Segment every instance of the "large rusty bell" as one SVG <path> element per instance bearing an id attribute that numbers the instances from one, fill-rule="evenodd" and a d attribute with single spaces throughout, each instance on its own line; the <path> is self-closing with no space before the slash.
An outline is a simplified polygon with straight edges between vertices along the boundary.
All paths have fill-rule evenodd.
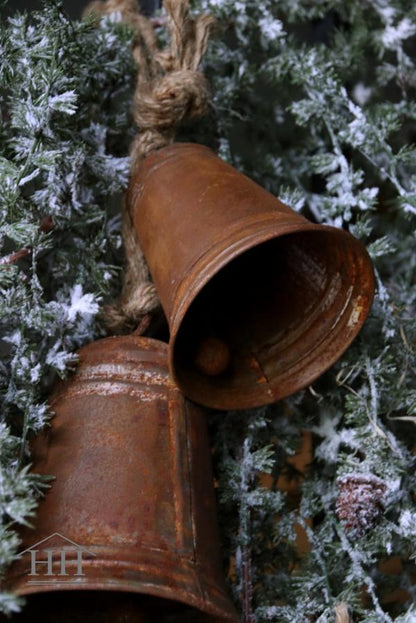
<path id="1" fill-rule="evenodd" d="M 210 452 L 204 412 L 185 398 L 168 376 L 167 345 L 155 340 L 133 336 L 105 338 L 79 350 L 80 363 L 76 373 L 55 392 L 50 403 L 56 414 L 46 435 L 36 440 L 33 450 L 35 471 L 57 476 L 39 506 L 35 529 L 23 532 L 22 554 L 10 571 L 9 588 L 28 598 L 26 609 L 13 620 L 31 623 L 172 623 L 177 622 L 236 623 L 239 619 L 226 593 L 221 569 Z"/>
<path id="2" fill-rule="evenodd" d="M 223 161 L 205 146 L 181 143 L 151 153 L 141 161 L 133 174 L 128 194 L 128 203 L 136 231 L 170 327 L 170 368 L 174 379 L 186 395 L 200 404 L 219 409 L 243 409 L 274 402 L 309 384 L 334 363 L 350 344 L 362 326 L 372 302 L 374 283 L 372 265 L 364 246 L 347 232 L 333 227 L 316 225 L 296 213 L 248 178 Z"/>

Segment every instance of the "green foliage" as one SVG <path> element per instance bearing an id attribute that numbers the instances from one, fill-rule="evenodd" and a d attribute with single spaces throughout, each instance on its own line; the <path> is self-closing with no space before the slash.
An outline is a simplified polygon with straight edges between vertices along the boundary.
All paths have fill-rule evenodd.
<path id="1" fill-rule="evenodd" d="M 132 129 L 129 113 L 135 69 L 130 49 L 131 33 L 115 19 L 104 20 L 99 28 L 88 22 L 71 22 L 64 14 L 59 2 L 48 2 L 42 12 L 17 16 L 2 24 L 0 32 L 0 288 L 1 361 L 0 366 L 0 573 L 14 559 L 19 543 L 15 530 L 17 525 L 27 525 L 33 514 L 45 482 L 29 472 L 27 439 L 42 429 L 51 416 L 45 401 L 56 376 L 63 377 L 74 362 L 74 349 L 100 333 L 96 319 L 98 303 L 115 290 L 117 273 L 117 250 L 121 245 L 118 213 L 111 208 L 111 196 L 125 186 L 129 171 L 127 148 Z M 0 611 L 11 612 L 19 608 L 19 600 L 7 594 L 0 594 Z"/>
<path id="2" fill-rule="evenodd" d="M 222 414 L 215 427 L 222 527 L 236 573 L 231 577 L 237 602 L 243 606 L 243 621 L 291 623 L 335 622 L 335 605 L 346 602 L 354 622 L 415 622 L 414 545 L 416 534 L 415 423 L 416 340 L 415 305 L 415 188 L 415 57 L 416 11 L 413 3 L 404 0 L 388 1 L 324 0 L 320 2 L 201 0 L 194 4 L 219 16 L 220 36 L 212 45 L 205 70 L 211 79 L 214 105 L 206 135 L 197 137 L 219 148 L 221 155 L 314 221 L 343 227 L 365 242 L 375 263 L 377 290 L 372 312 L 361 334 L 340 362 L 310 389 L 277 406 L 235 418 L 235 414 Z M 314 459 L 307 474 L 296 473 L 290 458 L 298 445 L 303 429 L 313 434 Z M 299 486 L 299 500 L 277 493 L 276 480 L 288 473 Z M 392 556 L 401 558 L 402 572 L 396 576 L 383 572 L 382 561 Z M 306 533 L 310 551 L 301 557 L 296 542 L 299 529 Z M 408 602 L 390 602 L 384 598 L 395 588 L 404 589 Z M 264 486 L 264 472 L 274 474 L 269 488 Z M 366 490 L 375 492 L 367 509 Z M 268 457 L 265 465 L 255 457 Z"/>

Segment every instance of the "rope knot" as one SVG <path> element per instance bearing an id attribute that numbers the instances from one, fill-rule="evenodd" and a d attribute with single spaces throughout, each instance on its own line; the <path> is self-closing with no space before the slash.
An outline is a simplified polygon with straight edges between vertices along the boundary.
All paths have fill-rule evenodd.
<path id="1" fill-rule="evenodd" d="M 184 118 L 196 118 L 204 114 L 209 98 L 209 90 L 203 74 L 195 70 L 181 69 L 165 75 L 150 90 L 140 93 L 136 99 L 135 116 L 135 121 L 141 130 L 155 128 L 159 130 L 165 128 L 171 131 L 172 127 L 176 127 Z"/>

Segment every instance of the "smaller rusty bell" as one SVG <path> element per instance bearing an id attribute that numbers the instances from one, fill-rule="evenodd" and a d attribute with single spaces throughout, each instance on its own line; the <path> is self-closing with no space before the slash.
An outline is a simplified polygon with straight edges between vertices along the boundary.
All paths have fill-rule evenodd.
<path id="1" fill-rule="evenodd" d="M 12 620 L 33 623 L 172 623 L 176 622 L 237 623 L 239 618 L 226 593 L 221 567 L 210 452 L 205 414 L 185 398 L 168 376 L 167 345 L 155 340 L 131 336 L 101 339 L 81 349 L 79 367 L 70 380 L 60 385 L 50 401 L 56 414 L 46 435 L 33 444 L 35 472 L 57 476 L 39 506 L 35 530 L 24 530 L 21 556 L 12 567 L 8 582 L 9 589 L 28 598 L 27 607 Z"/>
<path id="2" fill-rule="evenodd" d="M 334 363 L 351 343 L 363 324 L 372 302 L 374 283 L 371 261 L 363 245 L 348 233 L 337 228 L 313 224 L 219 158 L 209 149 L 200 145 L 181 143 L 153 152 L 142 160 L 133 174 L 128 193 L 128 202 L 137 234 L 170 328 L 170 368 L 174 379 L 187 396 L 201 404 L 220 409 L 249 408 L 277 401 L 309 384 Z"/>

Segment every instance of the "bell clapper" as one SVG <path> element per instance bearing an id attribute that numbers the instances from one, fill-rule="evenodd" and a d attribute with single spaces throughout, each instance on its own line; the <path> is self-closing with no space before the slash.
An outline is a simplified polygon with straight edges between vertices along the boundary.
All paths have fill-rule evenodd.
<path id="1" fill-rule="evenodd" d="M 216 376 L 221 374 L 226 371 L 230 363 L 231 357 L 230 347 L 221 339 L 213 336 L 209 336 L 202 339 L 200 342 L 195 355 L 194 362 L 201 373 L 210 376 Z"/>

